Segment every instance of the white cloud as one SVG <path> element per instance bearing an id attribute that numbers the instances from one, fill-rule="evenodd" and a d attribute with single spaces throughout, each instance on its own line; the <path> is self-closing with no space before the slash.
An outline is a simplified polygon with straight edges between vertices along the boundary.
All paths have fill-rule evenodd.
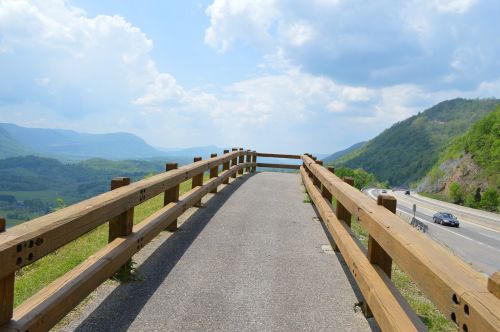
<path id="1" fill-rule="evenodd" d="M 205 39 L 208 45 L 227 52 L 231 45 L 239 41 L 261 48 L 265 53 L 272 54 L 278 49 L 284 59 L 310 73 L 318 75 L 326 75 L 339 82 L 351 85 L 362 85 L 378 87 L 408 83 L 424 85 L 428 88 L 461 88 L 470 89 L 484 80 L 492 80 L 500 69 L 500 61 L 494 54 L 500 53 L 500 43 L 498 39 L 500 23 L 491 13 L 500 11 L 500 2 L 493 0 L 415 0 L 408 1 L 388 0 L 369 2 L 360 0 L 344 1 L 332 1 L 318 0 L 310 2 L 293 2 L 282 0 L 259 2 L 247 0 L 235 1 L 215 0 L 207 11 L 211 24 L 206 30 Z M 467 70 L 456 64 L 462 64 L 465 59 Z M 231 3 L 237 3 L 238 11 L 231 7 Z"/>

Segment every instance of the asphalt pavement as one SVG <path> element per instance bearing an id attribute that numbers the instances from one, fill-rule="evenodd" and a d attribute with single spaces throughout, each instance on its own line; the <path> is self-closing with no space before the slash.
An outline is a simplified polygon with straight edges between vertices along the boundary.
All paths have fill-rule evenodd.
<path id="1" fill-rule="evenodd" d="M 359 293 L 347 267 L 338 254 L 332 252 L 328 238 L 311 204 L 304 203 L 304 194 L 299 174 L 262 172 L 239 179 L 211 198 L 187 220 L 181 224 L 180 230 L 170 236 L 161 238 L 153 243 L 154 249 L 144 247 L 146 253 L 151 253 L 138 267 L 139 280 L 116 286 L 104 285 L 93 294 L 90 300 L 79 308 L 69 323 L 58 330 L 95 331 L 355 331 L 369 331 L 377 328 L 373 320 L 367 321 L 359 310 Z"/>

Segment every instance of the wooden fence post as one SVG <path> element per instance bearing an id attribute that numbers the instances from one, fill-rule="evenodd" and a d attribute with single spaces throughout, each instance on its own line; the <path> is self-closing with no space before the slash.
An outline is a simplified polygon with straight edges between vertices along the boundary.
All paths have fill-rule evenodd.
<path id="1" fill-rule="evenodd" d="M 256 171 L 257 156 L 257 152 L 255 151 L 253 151 L 252 159 L 252 163 L 256 164 L 252 166 L 252 172 L 255 173 Z"/>
<path id="2" fill-rule="evenodd" d="M 498 271 L 496 272 L 488 278 L 487 287 L 488 291 L 496 296 L 496 297 L 500 299 L 500 271 Z"/>
<path id="3" fill-rule="evenodd" d="M 324 185 L 322 187 L 322 196 L 326 198 L 330 203 L 331 205 L 332 203 L 332 195 Z M 334 173 L 334 168 L 332 167 L 327 167 L 328 170 L 332 173 Z"/>
<path id="4" fill-rule="evenodd" d="M 244 148 L 240 148 L 240 153 L 242 153 L 241 155 L 239 157 L 238 164 L 243 164 L 244 162 L 244 153 L 243 153 L 242 154 L 243 149 Z M 244 171 L 244 168 L 242 168 L 238 170 L 238 174 L 241 175 L 243 175 Z"/>
<path id="5" fill-rule="evenodd" d="M 108 244 L 118 237 L 127 236 L 132 233 L 133 222 L 134 212 L 134 208 L 130 208 L 118 216 L 110 220 L 109 225 Z M 126 177 L 116 177 L 111 180 L 111 191 L 130 184 L 130 178 Z"/>
<path id="6" fill-rule="evenodd" d="M 230 166 L 230 162 L 229 160 L 223 163 L 223 167 L 222 170 L 225 171 L 229 170 Z M 227 184 L 229 183 L 229 179 L 228 178 L 222 182 L 224 183 L 222 184 Z M 224 150 L 224 154 L 230 153 L 229 152 L 228 148 L 227 150 Z"/>
<path id="7" fill-rule="evenodd" d="M 251 172 L 251 165 L 250 167 L 251 159 L 251 150 L 247 150 L 246 155 L 246 161 L 247 165 L 246 166 L 246 172 L 249 173 Z"/>
<path id="8" fill-rule="evenodd" d="M 113 218 L 109 222 L 108 243 L 119 237 L 124 237 L 129 235 L 132 233 L 133 225 L 134 211 L 133 207 L 119 215 Z M 111 180 L 110 190 L 114 190 L 119 188 L 130 184 L 130 177 L 116 177 Z M 118 275 L 126 276 L 131 274 L 132 269 L 131 258 L 115 272 Z"/>
<path id="9" fill-rule="evenodd" d="M 392 259 L 380 245 L 376 241 L 371 235 L 369 235 L 368 242 L 368 246 L 367 255 L 368 259 L 372 264 L 376 265 L 391 279 L 392 267 Z M 395 197 L 388 195 L 379 195 L 377 199 L 377 204 L 383 206 L 390 211 L 395 214 L 396 210 L 397 201 Z M 363 305 L 363 311 L 366 318 L 373 317 L 373 315 L 369 307 L 364 300 Z"/>
<path id="10" fill-rule="evenodd" d="M 12 273 L 1 279 L 0 280 L 0 326 L 10 321 L 12 317 L 13 313 L 14 301 L 14 297 L 15 273 Z M 6 221 L 4 218 L 0 218 L 0 233 L 5 232 L 6 228 Z"/>
<path id="11" fill-rule="evenodd" d="M 319 179 L 315 176 L 313 174 L 313 184 L 316 186 L 321 188 L 321 183 Z M 315 160 L 316 164 L 320 165 L 321 166 L 323 165 L 323 161 L 319 160 Z"/>
<path id="12" fill-rule="evenodd" d="M 210 179 L 217 177 L 218 177 L 219 166 L 215 166 L 211 168 L 210 169 Z M 211 193 L 217 193 L 217 187 L 216 187 L 209 192 Z M 211 156 L 211 158 L 217 157 L 217 153 L 212 153 Z"/>
<path id="13" fill-rule="evenodd" d="M 342 220 L 349 226 L 347 227 L 351 227 L 351 214 L 337 199 L 336 204 L 336 215 L 337 219 Z M 354 183 L 354 179 L 350 177 L 346 177 L 342 179 L 345 180 L 343 181 L 352 186 Z M 339 250 L 337 246 L 335 245 L 333 249 L 338 252 Z"/>
<path id="14" fill-rule="evenodd" d="M 192 189 L 193 189 L 198 186 L 202 186 L 203 185 L 203 181 L 204 173 L 202 172 L 203 173 L 193 176 L 192 181 Z M 193 205 L 196 207 L 200 207 L 202 206 L 201 201 L 201 199 Z M 202 157 L 194 157 L 194 162 L 197 162 L 202 160 Z"/>
<path id="15" fill-rule="evenodd" d="M 237 161 L 238 159 L 236 155 L 232 160 L 231 165 L 231 167 L 235 167 L 233 166 L 237 165 Z M 237 173 L 236 172 L 231 175 L 232 178 L 236 178 L 237 177 Z M 234 151 L 238 151 L 238 149 L 236 148 L 232 148 L 233 153 Z"/>
<path id="16" fill-rule="evenodd" d="M 178 185 L 166 190 L 164 193 L 164 206 L 172 202 L 178 202 L 179 200 L 179 185 Z M 178 168 L 178 164 L 176 163 L 167 163 L 165 167 L 166 172 L 173 170 Z M 177 218 L 165 229 L 171 232 L 177 230 Z"/>

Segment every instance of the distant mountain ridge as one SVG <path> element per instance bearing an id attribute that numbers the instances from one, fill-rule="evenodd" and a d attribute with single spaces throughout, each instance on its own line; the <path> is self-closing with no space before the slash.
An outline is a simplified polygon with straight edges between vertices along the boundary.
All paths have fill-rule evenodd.
<path id="1" fill-rule="evenodd" d="M 0 129 L 8 133 L 14 140 L 30 149 L 39 153 L 51 156 L 64 156 L 78 159 L 93 158 L 122 159 L 147 158 L 164 155 L 164 153 L 147 144 L 144 140 L 132 134 L 128 133 L 92 134 L 82 133 L 69 130 L 54 129 L 28 128 L 6 123 L 0 123 Z"/>
<path id="2" fill-rule="evenodd" d="M 464 133 L 475 123 L 493 111 L 496 106 L 500 104 L 500 99 L 485 99 L 469 100 L 458 98 L 452 100 L 444 101 L 423 112 L 395 124 L 362 146 L 337 159 L 335 165 L 353 168 L 362 168 L 371 173 L 375 174 L 380 181 L 388 181 L 392 185 L 409 184 L 423 177 L 433 166 L 438 160 L 439 155 L 451 142 L 453 138 Z"/>
<path id="3" fill-rule="evenodd" d="M 328 156 L 323 159 L 324 162 L 331 162 L 336 160 L 342 157 L 350 152 L 359 148 L 365 144 L 366 142 L 367 141 L 362 141 L 364 142 L 361 142 L 354 144 L 347 148 L 336 152 Z"/>

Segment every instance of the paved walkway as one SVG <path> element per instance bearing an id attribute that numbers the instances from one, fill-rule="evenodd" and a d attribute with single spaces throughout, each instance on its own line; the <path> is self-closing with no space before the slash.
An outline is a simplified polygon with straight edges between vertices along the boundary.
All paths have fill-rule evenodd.
<path id="1" fill-rule="evenodd" d="M 61 329 L 83 331 L 328 331 L 370 331 L 369 323 L 354 305 L 358 302 L 344 265 L 336 254 L 323 251 L 329 243 L 321 223 L 313 219 L 316 214 L 311 204 L 303 203 L 304 195 L 298 174 L 264 172 L 237 180 L 207 202 L 204 208 L 198 209 L 181 227 L 180 231 L 156 244 L 156 249 L 140 266 L 138 270 L 141 280 L 123 284 L 114 288 L 102 299 L 94 299 L 79 309 L 80 315 Z"/>

